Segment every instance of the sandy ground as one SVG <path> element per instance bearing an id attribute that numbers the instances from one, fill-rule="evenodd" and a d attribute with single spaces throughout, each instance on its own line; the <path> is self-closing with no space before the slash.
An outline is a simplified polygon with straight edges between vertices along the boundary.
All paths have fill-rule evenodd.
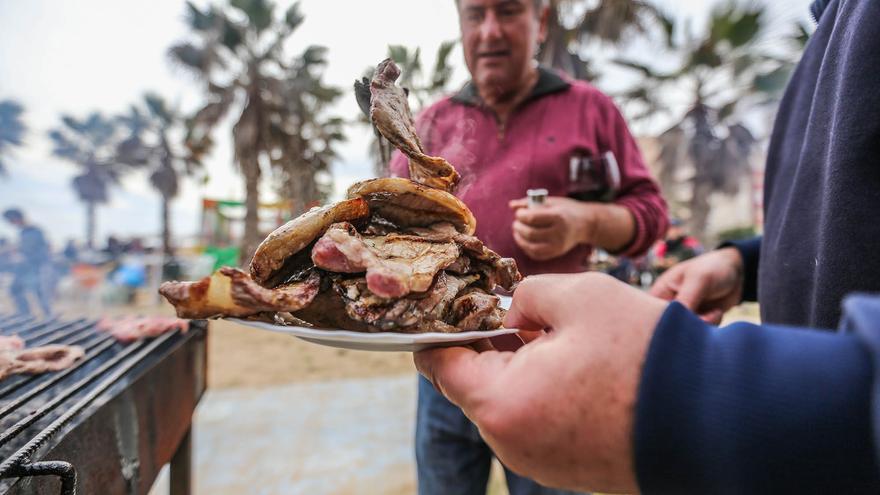
<path id="1" fill-rule="evenodd" d="M 240 387 L 257 387 L 292 383 L 351 378 L 365 378 L 406 374 L 414 376 L 415 370 L 410 353 L 364 352 L 315 345 L 290 336 L 263 331 L 223 321 L 214 321 L 210 323 L 209 354 L 209 386 L 213 388 Z"/>

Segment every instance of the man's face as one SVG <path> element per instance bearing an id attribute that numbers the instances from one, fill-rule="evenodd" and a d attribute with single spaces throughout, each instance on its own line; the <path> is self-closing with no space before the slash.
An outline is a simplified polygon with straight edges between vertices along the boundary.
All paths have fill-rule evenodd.
<path id="1" fill-rule="evenodd" d="M 534 11 L 533 0 L 459 0 L 459 15 L 463 47 L 466 63 L 476 85 L 483 95 L 490 94 L 500 97 L 517 92 L 527 79 L 527 75 L 538 44 L 544 40 L 546 15 Z"/>

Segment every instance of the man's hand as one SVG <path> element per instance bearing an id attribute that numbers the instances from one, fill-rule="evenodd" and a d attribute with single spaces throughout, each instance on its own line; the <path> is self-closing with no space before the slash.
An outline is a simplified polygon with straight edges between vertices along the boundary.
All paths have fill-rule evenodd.
<path id="1" fill-rule="evenodd" d="M 742 258 L 736 248 L 725 248 L 701 255 L 671 267 L 660 276 L 650 290 L 651 295 L 668 300 L 676 300 L 699 315 L 706 321 L 715 324 L 719 324 L 724 313 L 741 301 L 744 281 Z"/>
<path id="2" fill-rule="evenodd" d="M 512 227 L 514 239 L 518 246 L 532 259 L 543 261 L 556 258 L 565 254 L 579 244 L 589 244 L 613 251 L 626 245 L 633 236 L 635 229 L 633 217 L 626 208 L 616 205 L 577 201 L 562 197 L 547 197 L 543 205 L 529 209 L 527 199 L 512 200 L 509 205 L 515 212 L 515 220 Z"/>
<path id="3" fill-rule="evenodd" d="M 638 490 L 633 465 L 633 417 L 639 380 L 648 344 L 666 303 L 604 275 L 591 273 L 578 275 L 549 275 L 527 278 L 518 286 L 504 326 L 531 331 L 549 330 L 515 352 L 486 351 L 481 353 L 466 347 L 440 348 L 420 352 L 415 355 L 416 367 L 479 427 L 483 437 L 506 466 L 545 485 L 578 490 L 595 490 L 609 492 L 634 492 Z"/>

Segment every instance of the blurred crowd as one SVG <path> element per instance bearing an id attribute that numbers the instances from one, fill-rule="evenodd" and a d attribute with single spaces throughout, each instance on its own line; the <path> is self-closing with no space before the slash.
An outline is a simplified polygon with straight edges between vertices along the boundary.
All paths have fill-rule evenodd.
<path id="1" fill-rule="evenodd" d="M 158 251 L 150 246 L 145 246 L 141 238 L 122 239 L 109 235 L 104 246 L 94 250 L 69 239 L 61 250 L 54 250 L 42 229 L 29 221 L 25 212 L 18 208 L 9 208 L 3 212 L 3 219 L 18 230 L 18 237 L 12 239 L 0 238 L 0 294 L 0 301 L 8 300 L 12 309 L 16 314 L 49 317 L 55 313 L 55 303 L 60 293 L 85 294 L 102 291 L 96 295 L 103 302 L 133 303 L 138 289 L 146 286 L 150 275 L 148 271 L 149 256 Z M 176 263 L 166 261 L 160 274 L 164 277 L 177 275 Z"/>

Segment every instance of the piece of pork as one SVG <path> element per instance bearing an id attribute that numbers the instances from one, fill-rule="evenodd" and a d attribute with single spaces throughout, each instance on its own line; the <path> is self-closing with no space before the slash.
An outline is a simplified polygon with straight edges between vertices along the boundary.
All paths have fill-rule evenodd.
<path id="1" fill-rule="evenodd" d="M 10 336 L 0 336 L 0 352 L 7 351 L 19 350 L 24 348 L 25 342 L 20 337 L 16 335 Z"/>
<path id="2" fill-rule="evenodd" d="M 359 278 L 336 281 L 335 287 L 344 300 L 346 312 L 350 318 L 382 331 L 414 332 L 421 331 L 431 331 L 426 325 L 436 331 L 439 327 L 448 332 L 461 330 L 452 326 L 428 325 L 436 320 L 445 323 L 444 319 L 448 314 L 450 306 L 457 296 L 470 282 L 474 281 L 477 277 L 459 277 L 440 272 L 429 289 L 421 294 L 412 294 L 407 297 L 390 300 L 378 296 L 371 291 L 365 279 Z"/>
<path id="3" fill-rule="evenodd" d="M 395 84 L 400 75 L 400 70 L 391 59 L 386 59 L 379 64 L 370 85 L 371 99 L 370 117 L 377 130 L 405 155 L 409 158 L 410 179 L 427 186 L 444 190 L 451 190 L 461 177 L 445 159 L 426 155 L 416 131 L 413 118 L 407 100 L 407 93 Z"/>
<path id="4" fill-rule="evenodd" d="M 155 316 L 146 317 L 126 316 L 119 318 L 104 318 L 97 323 L 97 330 L 111 334 L 118 341 L 126 343 L 149 337 L 156 337 L 171 331 L 180 330 L 185 333 L 189 328 L 189 320 L 171 317 Z"/>
<path id="5" fill-rule="evenodd" d="M 8 376 L 16 374 L 28 374 L 32 375 L 61 370 L 68 368 L 85 355 L 84 349 L 80 346 L 58 345 L 48 345 L 34 348 L 11 351 L 0 352 L 0 380 Z"/>
<path id="6" fill-rule="evenodd" d="M 477 289 L 469 289 L 463 294 L 459 295 L 452 304 L 450 320 L 455 326 L 463 331 L 477 331 L 494 329 L 501 327 L 505 312 L 499 307 L 500 299 L 495 295 L 487 293 Z"/>
<path id="7" fill-rule="evenodd" d="M 268 289 L 256 283 L 247 273 L 233 267 L 223 267 L 212 275 L 196 282 L 167 282 L 161 285 L 159 291 L 176 309 L 178 317 L 191 319 L 225 317 L 244 317 L 263 312 L 293 312 L 302 309 L 312 301 L 320 289 L 320 275 L 314 271 L 303 281 L 282 285 L 274 289 Z"/>
<path id="8" fill-rule="evenodd" d="M 438 222 L 426 228 L 409 228 L 405 232 L 436 242 L 454 242 L 460 246 L 470 258 L 468 269 L 483 275 L 484 279 L 482 285 L 488 291 L 494 290 L 496 285 L 511 292 L 523 277 L 519 272 L 515 262 L 512 258 L 503 258 L 487 247 L 475 236 L 461 233 L 451 224 L 444 222 Z"/>
<path id="9" fill-rule="evenodd" d="M 414 236 L 392 234 L 385 236 L 361 236 L 350 224 L 340 223 L 331 227 L 315 245 L 312 251 L 312 260 L 316 267 L 336 273 L 366 273 L 366 282 L 372 292 L 380 297 L 389 298 L 400 298 L 412 292 L 424 292 L 430 287 L 436 274 L 456 261 L 461 254 L 458 246 L 452 242 L 442 243 L 434 242 Z"/>
<path id="10" fill-rule="evenodd" d="M 250 264 L 250 271 L 254 280 L 265 287 L 273 288 L 289 280 L 291 274 L 302 271 L 308 261 L 308 247 L 334 223 L 365 221 L 369 218 L 370 209 L 366 200 L 359 197 L 353 198 L 318 208 L 314 208 L 276 229 L 259 245 Z M 297 257 L 302 252 L 305 256 Z"/>

